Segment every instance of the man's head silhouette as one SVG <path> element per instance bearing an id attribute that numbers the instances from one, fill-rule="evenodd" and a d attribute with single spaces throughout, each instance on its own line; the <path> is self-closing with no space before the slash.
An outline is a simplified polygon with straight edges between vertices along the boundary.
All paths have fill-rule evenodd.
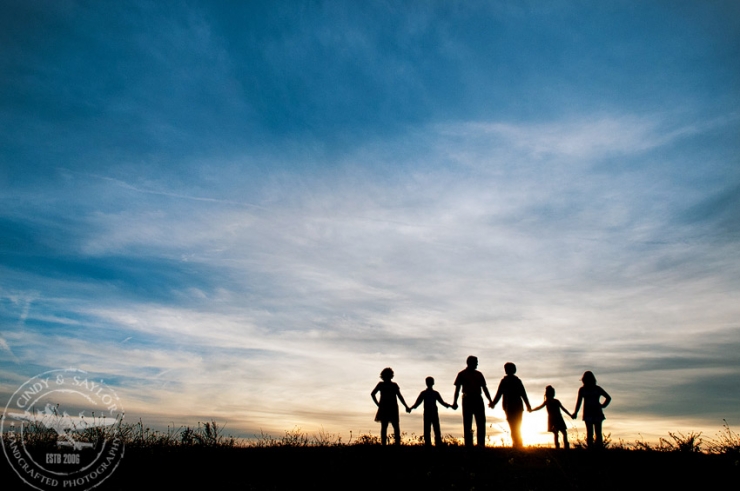
<path id="1" fill-rule="evenodd" d="M 504 365 L 505 373 L 508 375 L 514 375 L 516 372 L 516 366 L 514 363 L 508 362 Z"/>

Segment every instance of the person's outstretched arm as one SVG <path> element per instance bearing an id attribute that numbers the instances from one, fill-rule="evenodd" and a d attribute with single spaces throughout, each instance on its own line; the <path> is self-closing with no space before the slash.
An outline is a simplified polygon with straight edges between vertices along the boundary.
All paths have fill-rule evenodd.
<path id="1" fill-rule="evenodd" d="M 483 385 L 482 388 L 484 394 L 489 402 L 489 405 L 492 404 L 492 399 L 486 385 Z"/>
<path id="2" fill-rule="evenodd" d="M 531 406 L 528 399 L 525 388 L 524 387 L 520 380 L 521 392 L 521 396 L 529 412 L 530 411 L 531 413 Z"/>
<path id="3" fill-rule="evenodd" d="M 456 385 L 456 386 L 453 399 L 453 403 L 451 407 L 454 409 L 457 409 L 458 405 L 457 403 L 459 395 L 460 389 L 460 384 Z"/>
<path id="4" fill-rule="evenodd" d="M 424 392 L 422 392 L 418 397 L 414 405 L 409 408 L 409 411 L 417 408 L 423 401 Z"/>
<path id="5" fill-rule="evenodd" d="M 397 394 L 399 399 L 403 405 L 408 411 L 409 407 L 406 403 L 402 395 L 401 394 L 400 389 L 399 389 Z"/>
<path id="6" fill-rule="evenodd" d="M 437 402 L 439 402 L 443 407 L 448 408 L 452 407 L 452 405 L 448 404 L 442 399 L 440 393 L 435 391 L 435 395 Z"/>
<path id="7" fill-rule="evenodd" d="M 494 408 L 503 395 L 503 378 L 498 387 L 497 392 L 495 396 L 489 405 L 490 408 Z"/>
<path id="8" fill-rule="evenodd" d="M 560 409 L 573 419 L 576 417 L 568 411 L 562 404 L 561 402 L 560 404 Z M 544 406 L 544 403 L 543 404 Z"/>
<path id="9" fill-rule="evenodd" d="M 583 397 L 582 392 L 582 388 L 578 390 L 577 403 L 575 409 L 572 414 L 572 419 L 576 419 L 578 414 L 579 409 L 580 409 Z"/>
<path id="10" fill-rule="evenodd" d="M 537 411 L 543 408 L 545 405 L 546 404 L 544 400 L 543 403 L 540 405 L 534 408 L 529 409 L 529 412 L 532 412 Z"/>

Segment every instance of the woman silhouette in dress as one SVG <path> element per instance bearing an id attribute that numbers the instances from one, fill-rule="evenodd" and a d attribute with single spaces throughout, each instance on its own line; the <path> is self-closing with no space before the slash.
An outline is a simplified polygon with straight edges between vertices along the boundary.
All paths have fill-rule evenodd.
<path id="1" fill-rule="evenodd" d="M 591 371 L 585 371 L 581 379 L 583 384 L 578 393 L 577 404 L 571 418 L 576 419 L 577 415 L 582 403 L 584 407 L 583 416 L 583 420 L 586 424 L 587 436 L 587 447 L 592 448 L 594 444 L 594 434 L 596 448 L 600 448 L 603 444 L 602 431 L 602 423 L 605 418 L 602 409 L 608 406 L 611 400 L 609 394 L 596 384 L 596 379 L 594 375 Z M 601 401 L 601 396 L 605 399 L 603 403 Z"/>
<path id="2" fill-rule="evenodd" d="M 389 367 L 382 370 L 380 377 L 382 381 L 378 383 L 371 393 L 371 397 L 378 407 L 378 410 L 375 417 L 375 421 L 381 423 L 381 441 L 382 445 L 386 445 L 387 439 L 387 428 L 389 423 L 393 426 L 395 442 L 396 445 L 400 445 L 399 411 L 398 400 L 400 400 L 404 407 L 408 410 L 409 408 L 400 392 L 399 386 L 395 383 L 391 381 L 394 376 L 393 370 Z M 375 397 L 378 392 L 380 392 L 380 401 Z"/>

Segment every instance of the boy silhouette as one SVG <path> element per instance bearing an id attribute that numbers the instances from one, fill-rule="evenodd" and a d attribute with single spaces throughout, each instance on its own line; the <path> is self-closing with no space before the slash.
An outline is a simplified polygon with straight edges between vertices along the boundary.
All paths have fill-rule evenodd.
<path id="1" fill-rule="evenodd" d="M 522 400 L 526 406 L 529 412 L 532 410 L 523 385 L 520 379 L 514 375 L 516 372 L 516 367 L 514 363 L 509 362 L 504 365 L 506 376 L 502 378 L 494 399 L 489 405 L 493 409 L 498 402 L 503 396 L 503 407 L 510 429 L 513 447 L 520 448 L 523 446 L 521 435 L 521 427 L 523 408 Z"/>
<path id="2" fill-rule="evenodd" d="M 432 388 L 435 382 L 433 377 L 427 377 L 425 381 L 428 388 L 420 393 L 415 403 L 406 411 L 409 413 L 414 409 L 424 403 L 424 412 L 423 416 L 424 426 L 424 440 L 426 446 L 431 446 L 431 430 L 433 426 L 435 436 L 435 446 L 441 446 L 442 442 L 437 404 L 438 401 L 442 406 L 448 408 L 453 406 L 444 402 L 438 392 Z"/>
<path id="3" fill-rule="evenodd" d="M 452 408 L 457 409 L 457 402 L 461 388 L 463 393 L 462 402 L 463 423 L 465 444 L 468 448 L 473 445 L 472 436 L 472 423 L 475 417 L 477 436 L 477 446 L 485 446 L 485 408 L 481 394 L 481 389 L 490 403 L 491 397 L 486 385 L 486 382 L 481 372 L 477 371 L 478 361 L 477 357 L 473 356 L 469 356 L 466 361 L 467 368 L 458 373 L 454 385 L 456 386 Z"/>

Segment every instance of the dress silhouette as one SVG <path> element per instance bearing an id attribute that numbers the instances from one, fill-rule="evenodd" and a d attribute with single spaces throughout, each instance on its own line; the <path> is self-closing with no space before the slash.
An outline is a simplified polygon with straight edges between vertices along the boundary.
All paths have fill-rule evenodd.
<path id="1" fill-rule="evenodd" d="M 606 391 L 596 384 L 596 379 L 594 375 L 591 371 L 585 371 L 581 379 L 583 384 L 578 393 L 577 404 L 572 416 L 573 419 L 577 418 L 578 412 L 583 402 L 584 409 L 583 416 L 583 420 L 586 425 L 587 433 L 587 446 L 591 449 L 594 445 L 594 436 L 597 449 L 603 446 L 602 429 L 602 423 L 605 418 L 603 408 L 607 407 L 612 399 Z M 605 399 L 603 403 L 601 401 L 601 396 Z"/>
<path id="2" fill-rule="evenodd" d="M 382 445 L 386 445 L 387 441 L 387 428 L 389 423 L 393 426 L 395 443 L 400 445 L 399 409 L 398 402 L 399 398 L 405 408 L 409 409 L 401 394 L 399 386 L 395 383 L 391 381 L 394 375 L 392 368 L 385 368 L 380 375 L 382 381 L 378 383 L 371 393 L 371 397 L 378 407 L 374 421 L 381 423 L 381 441 Z M 375 397 L 378 392 L 380 393 L 380 401 Z"/>
<path id="3" fill-rule="evenodd" d="M 554 433 L 554 442 L 556 448 L 560 448 L 559 439 L 559 434 L 562 433 L 564 446 L 568 450 L 569 444 L 567 437 L 567 427 L 561 413 L 561 410 L 570 416 L 572 416 L 562 405 L 560 401 L 554 398 L 555 394 L 555 390 L 552 386 L 548 385 L 545 390 L 545 401 L 541 404 L 530 411 L 536 411 L 545 406 L 548 414 L 548 431 Z"/>

